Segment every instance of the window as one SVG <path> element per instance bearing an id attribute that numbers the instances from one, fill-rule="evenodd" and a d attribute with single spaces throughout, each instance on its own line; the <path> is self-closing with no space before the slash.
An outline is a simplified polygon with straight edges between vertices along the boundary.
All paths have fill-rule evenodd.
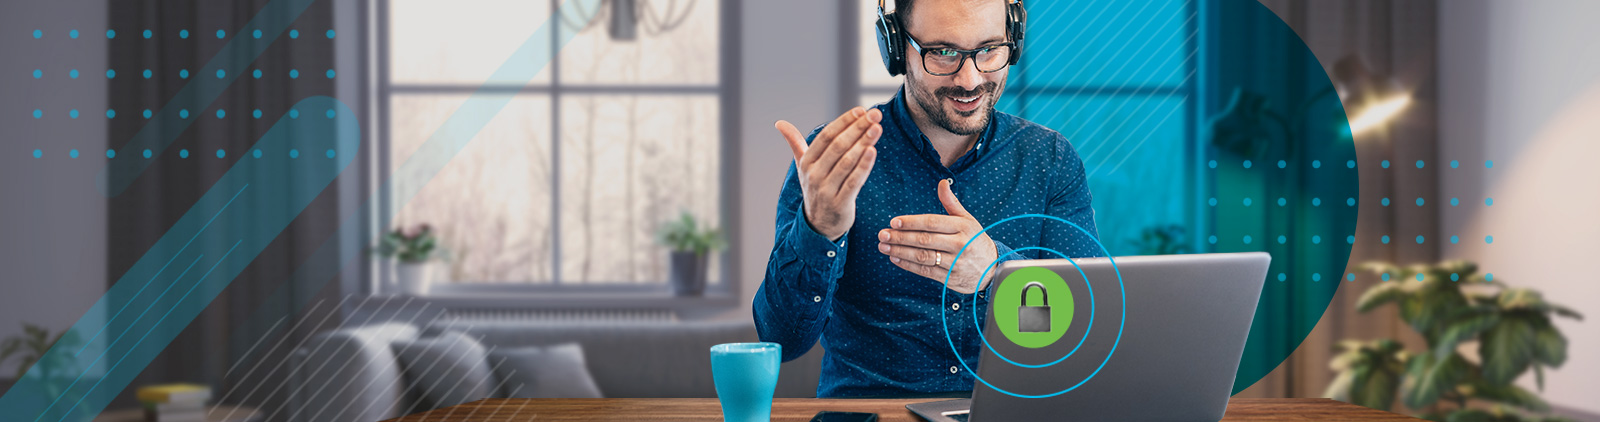
<path id="1" fill-rule="evenodd" d="M 390 191 L 417 193 L 407 202 L 391 197 L 385 205 L 395 226 L 430 224 L 448 252 L 448 274 L 435 273 L 436 283 L 560 286 L 662 285 L 667 278 L 668 252 L 654 240 L 658 226 L 684 211 L 723 228 L 723 111 L 732 106 L 723 102 L 720 1 L 607 1 L 598 9 L 556 14 L 562 0 L 378 0 L 377 100 L 385 111 L 379 125 L 378 174 L 387 175 L 407 161 L 477 91 L 506 96 L 509 101 L 437 174 L 423 180 L 393 179 Z M 570 28 L 585 27 L 526 85 L 486 85 L 485 80 L 551 17 Z M 614 5 L 635 5 L 634 39 L 613 39 Z M 720 285 L 721 258 L 713 255 L 709 279 L 713 287 Z"/>
<path id="2" fill-rule="evenodd" d="M 1193 199 L 1198 185 L 1192 175 L 1201 153 L 1194 135 L 1198 14 L 1194 0 L 1154 0 L 1134 2 L 1026 2 L 1028 13 L 1027 37 L 1020 62 L 1010 70 L 1006 90 L 996 106 L 998 111 L 1014 114 L 1058 131 L 1067 137 L 1083 160 L 1093 194 L 1098 230 L 1102 241 L 1113 255 L 1138 255 L 1141 248 L 1133 242 L 1145 228 L 1177 224 L 1191 229 L 1186 244 L 1198 251 L 1193 230 L 1202 226 Z M 903 77 L 890 77 L 881 64 L 874 30 L 877 2 L 860 2 L 858 55 L 861 104 L 884 103 L 898 91 Z"/>

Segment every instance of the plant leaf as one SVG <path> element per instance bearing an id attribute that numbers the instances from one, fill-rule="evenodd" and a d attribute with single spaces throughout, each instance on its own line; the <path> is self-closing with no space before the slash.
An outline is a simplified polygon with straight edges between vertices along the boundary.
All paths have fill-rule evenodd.
<path id="1" fill-rule="evenodd" d="M 1502 385 L 1510 383 L 1527 368 L 1534 358 L 1534 345 L 1536 340 L 1535 327 L 1525 316 L 1513 313 L 1503 317 L 1501 322 L 1483 333 L 1479 347 L 1479 352 L 1483 363 L 1482 371 L 1484 379 L 1492 384 Z"/>
<path id="2" fill-rule="evenodd" d="M 1384 304 L 1401 300 L 1410 295 L 1402 289 L 1400 283 L 1389 282 L 1385 282 L 1373 286 L 1366 291 L 1362 295 L 1358 300 L 1356 307 L 1361 312 L 1367 312 Z"/>
<path id="3" fill-rule="evenodd" d="M 1410 376 L 1406 384 L 1405 403 L 1410 408 L 1423 408 L 1437 401 L 1444 393 L 1454 390 L 1468 369 L 1468 363 L 1458 354 L 1452 353 L 1442 359 L 1429 354 L 1421 354 L 1412 359 L 1407 368 L 1407 372 Z"/>
<path id="4" fill-rule="evenodd" d="M 1512 384 L 1494 385 L 1481 382 L 1475 384 L 1475 396 L 1484 399 L 1537 412 L 1546 412 L 1550 410 L 1549 405 L 1536 394 Z"/>
<path id="5" fill-rule="evenodd" d="M 1361 406 L 1388 411 L 1392 406 L 1399 385 L 1400 377 L 1395 373 L 1380 368 L 1375 366 L 1371 371 L 1356 372 L 1353 381 L 1354 387 L 1351 392 L 1350 402 Z"/>
<path id="6" fill-rule="evenodd" d="M 1476 409 L 1458 409 L 1450 413 L 1446 420 L 1448 422 L 1495 422 L 1496 418 L 1491 414 L 1485 411 Z"/>
<path id="7" fill-rule="evenodd" d="M 1500 322 L 1500 316 L 1495 313 L 1477 313 L 1448 323 L 1434 346 L 1433 351 L 1435 359 L 1441 359 L 1453 352 L 1461 342 L 1477 337 L 1480 333 Z"/>
<path id="8" fill-rule="evenodd" d="M 1567 339 L 1552 325 L 1547 323 L 1541 325 L 1536 329 L 1534 337 L 1534 345 L 1535 357 L 1539 362 L 1552 367 L 1560 367 L 1564 362 L 1567 356 Z"/>

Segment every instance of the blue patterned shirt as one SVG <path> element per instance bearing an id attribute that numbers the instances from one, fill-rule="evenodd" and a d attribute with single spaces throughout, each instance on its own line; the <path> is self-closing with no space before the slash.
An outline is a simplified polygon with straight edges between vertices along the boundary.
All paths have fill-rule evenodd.
<path id="1" fill-rule="evenodd" d="M 753 315 L 760 340 L 781 344 L 785 362 L 807 353 L 819 340 L 825 351 L 817 393 L 818 397 L 909 395 L 972 390 L 974 379 L 957 359 L 976 369 L 980 346 L 977 334 L 988 305 L 987 292 L 978 292 L 978 321 L 973 319 L 972 296 L 950 291 L 941 304 L 942 283 L 899 268 L 877 250 L 877 234 L 895 216 L 916 214 L 946 214 L 936 194 L 938 181 L 951 177 L 953 191 L 967 210 L 986 226 L 1011 216 L 1034 213 L 1060 217 L 1096 234 L 1090 194 L 1082 162 L 1070 143 L 1057 132 L 1012 115 L 996 112 L 974 146 L 952 165 L 944 167 L 936 150 L 915 124 L 900 93 L 888 102 L 875 106 L 884 114 L 876 164 L 859 194 L 854 225 L 837 243 L 814 231 L 804 218 L 802 191 L 792 162 L 777 205 L 775 237 L 764 280 L 753 299 Z M 1076 257 L 1102 256 L 1094 240 L 1071 226 L 1042 218 L 1012 220 L 987 232 L 1003 259 L 1039 258 L 1042 251 L 1030 250 L 1008 256 L 1013 247 L 1042 246 Z M 941 323 L 940 312 L 948 316 L 951 340 L 961 353 L 953 353 Z M 806 137 L 809 144 L 820 127 Z"/>

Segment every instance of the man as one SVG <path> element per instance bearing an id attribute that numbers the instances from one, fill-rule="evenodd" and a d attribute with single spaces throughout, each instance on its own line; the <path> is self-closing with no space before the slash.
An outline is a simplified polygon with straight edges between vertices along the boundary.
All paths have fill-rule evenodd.
<path id="1" fill-rule="evenodd" d="M 781 344 L 785 361 L 804 355 L 819 339 L 825 350 L 818 397 L 905 395 L 971 391 L 974 379 L 957 359 L 976 369 L 981 321 L 973 319 L 974 292 L 981 319 L 989 300 L 980 274 L 996 260 L 1040 257 L 1034 250 L 1011 255 L 1012 247 L 1041 246 L 1077 257 L 1098 255 L 1090 194 L 1080 158 L 1060 133 L 993 109 L 1006 83 L 1010 54 L 1017 54 L 1006 23 L 1008 4 L 999 0 L 899 0 L 896 13 L 905 41 L 903 89 L 891 100 L 867 110 L 855 108 L 803 138 L 793 125 L 781 120 L 775 124 L 795 155 L 778 203 L 775 241 L 764 280 L 753 301 L 753 312 L 760 339 Z M 1089 233 L 1043 218 L 1017 219 L 979 235 L 986 225 L 1021 214 L 1047 214 L 1073 222 Z M 949 342 L 940 315 L 948 320 Z M 942 288 L 951 290 L 941 303 Z"/>

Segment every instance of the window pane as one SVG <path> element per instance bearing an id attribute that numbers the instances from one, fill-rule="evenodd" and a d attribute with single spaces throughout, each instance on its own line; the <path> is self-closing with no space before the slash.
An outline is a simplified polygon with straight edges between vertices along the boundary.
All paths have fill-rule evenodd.
<path id="1" fill-rule="evenodd" d="M 454 83 L 481 84 L 530 38 L 551 15 L 551 2 L 546 0 L 390 0 L 390 69 L 392 81 L 398 84 L 441 84 Z M 532 82 L 549 82 L 551 70 L 547 65 Z M 549 49 L 539 50 L 547 55 Z"/>
<path id="2" fill-rule="evenodd" d="M 1186 43 L 1194 32 L 1194 15 L 1188 6 L 1189 0 L 1151 0 L 1131 2 L 1089 2 L 1085 4 L 1062 2 L 1028 2 L 1028 32 L 1022 58 L 1017 66 L 1025 75 L 1024 79 L 1032 86 L 1080 86 L 1089 85 L 1174 86 L 1182 84 L 1188 71 L 1185 65 L 1190 52 Z"/>
<path id="3" fill-rule="evenodd" d="M 637 0 L 638 20 L 630 26 L 636 30 L 633 40 L 614 40 L 610 34 L 610 27 L 616 24 L 611 7 L 634 3 L 629 1 L 615 1 L 603 3 L 600 13 L 587 16 L 570 16 L 575 21 L 596 22 L 570 41 L 561 51 L 562 84 L 679 84 L 714 85 L 718 83 L 718 33 L 719 2 L 714 0 L 669 0 L 653 1 Z"/>
<path id="4" fill-rule="evenodd" d="M 719 201 L 720 137 L 718 130 L 718 99 L 715 95 L 697 96 L 564 96 L 561 101 L 561 248 L 563 283 L 658 283 L 666 281 L 668 251 L 654 241 L 659 225 L 686 210 L 704 221 L 720 227 Z M 713 254 L 709 281 L 718 280 L 718 262 Z"/>
<path id="5" fill-rule="evenodd" d="M 518 95 L 430 180 L 405 177 L 402 165 L 463 103 L 467 95 L 395 95 L 393 99 L 389 167 L 397 173 L 392 192 L 408 192 L 421 187 L 414 198 L 398 210 L 394 220 L 397 225 L 431 224 L 440 236 L 442 245 L 450 254 L 450 282 L 526 282 L 547 283 L 552 280 L 551 219 L 550 98 L 542 95 Z"/>
<path id="6" fill-rule="evenodd" d="M 1114 255 L 1137 254 L 1139 250 L 1128 243 L 1145 228 L 1156 225 L 1176 224 L 1187 225 L 1185 209 L 1191 204 L 1185 185 L 1189 152 L 1185 144 L 1187 114 L 1183 97 L 1159 96 L 1105 96 L 1101 97 L 1036 95 L 1030 98 L 1023 117 L 1056 130 L 1068 138 L 1084 162 L 1094 200 L 1097 227 L 1103 243 Z M 1019 109 L 1014 103 L 1001 110 L 1014 111 Z"/>

